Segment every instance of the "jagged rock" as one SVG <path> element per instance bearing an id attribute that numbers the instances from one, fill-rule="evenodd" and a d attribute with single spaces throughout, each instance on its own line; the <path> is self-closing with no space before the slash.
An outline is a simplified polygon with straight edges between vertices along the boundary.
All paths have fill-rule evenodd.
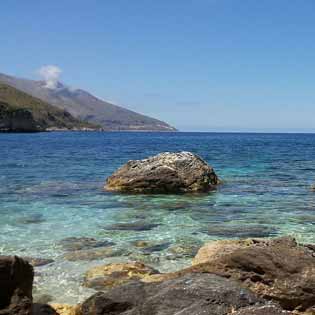
<path id="1" fill-rule="evenodd" d="M 0 315 L 31 315 L 32 297 L 32 287 L 34 275 L 33 268 L 29 263 L 18 257 L 14 256 L 0 256 Z"/>
<path id="2" fill-rule="evenodd" d="M 219 181 L 213 169 L 203 160 L 198 156 L 192 153 L 188 152 L 173 153 L 165 152 L 143 160 L 138 160 L 130 161 L 119 169 L 111 176 L 106 180 L 105 189 L 109 191 L 115 191 L 135 193 L 174 193 L 197 192 L 205 192 L 211 190 L 217 185 Z"/>
<path id="3" fill-rule="evenodd" d="M 99 266 L 93 268 L 87 271 L 85 275 L 84 284 L 87 287 L 93 288 L 99 290 L 107 289 L 125 283 L 129 282 L 133 280 L 141 280 L 153 274 L 157 274 L 160 273 L 156 270 L 139 262 L 130 262 L 126 263 L 116 263 Z"/>
<path id="4" fill-rule="evenodd" d="M 159 283 L 145 283 L 137 281 L 116 287 L 106 292 L 100 292 L 92 296 L 82 304 L 81 311 L 82 315 L 110 314 L 115 315 L 119 314 L 130 315 L 172 315 L 176 314 L 187 315 L 195 315 L 199 314 L 210 315 L 222 315 L 233 314 L 237 311 L 250 306 L 261 306 L 266 305 L 265 301 L 256 297 L 253 293 L 246 289 L 241 287 L 238 283 L 213 274 L 190 274 L 179 278 Z M 263 315 L 264 313 L 243 313 L 242 314 L 254 315 L 256 314 Z M 269 313 L 277 315 L 282 313 Z"/>
<path id="5" fill-rule="evenodd" d="M 283 308 L 289 310 L 298 310 L 302 311 L 315 306 L 315 261 L 314 252 L 306 246 L 298 245 L 293 238 L 286 237 L 268 240 L 266 239 L 260 239 L 211 242 L 200 249 L 193 262 L 195 265 L 185 270 L 184 272 L 209 272 L 240 281 L 254 292 L 263 297 L 270 300 L 278 301 Z"/>

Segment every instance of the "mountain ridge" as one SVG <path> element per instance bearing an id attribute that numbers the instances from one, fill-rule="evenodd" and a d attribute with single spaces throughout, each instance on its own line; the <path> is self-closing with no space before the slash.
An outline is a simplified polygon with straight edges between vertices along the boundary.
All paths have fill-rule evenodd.
<path id="1" fill-rule="evenodd" d="M 0 73 L 0 82 L 3 82 L 59 108 L 66 110 L 78 119 L 102 126 L 103 130 L 110 131 L 175 131 L 177 129 L 160 120 L 146 116 L 125 108 L 103 100 L 82 89 L 72 89 L 68 87 L 60 82 L 57 83 L 56 88 L 52 89 L 47 87 L 44 81 L 36 81 L 28 79 L 20 78 L 5 74 Z"/>

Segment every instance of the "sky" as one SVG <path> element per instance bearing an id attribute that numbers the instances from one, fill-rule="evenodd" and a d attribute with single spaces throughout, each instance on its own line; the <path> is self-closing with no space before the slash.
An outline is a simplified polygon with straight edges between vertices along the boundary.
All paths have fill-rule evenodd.
<path id="1" fill-rule="evenodd" d="M 26 78 L 39 79 L 38 69 L 46 65 L 55 65 L 62 71 L 60 80 L 72 87 L 85 89 L 99 97 L 133 110 L 164 120 L 184 131 L 302 131 L 315 131 L 315 1 L 311 0 L 150 0 L 58 0 L 52 1 L 30 0 L 2 0 L 0 10 L 0 72 Z"/>

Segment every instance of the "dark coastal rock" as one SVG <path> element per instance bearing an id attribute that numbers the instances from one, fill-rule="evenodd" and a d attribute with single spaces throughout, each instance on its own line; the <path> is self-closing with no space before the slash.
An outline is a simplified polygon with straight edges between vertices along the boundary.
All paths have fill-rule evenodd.
<path id="1" fill-rule="evenodd" d="M 109 191 L 114 191 L 136 193 L 174 193 L 197 192 L 206 192 L 215 188 L 219 181 L 213 169 L 203 160 L 198 156 L 189 152 L 172 153 L 167 152 L 142 160 L 138 160 L 130 161 L 119 169 L 111 176 L 106 180 L 105 189 Z"/>
<path id="2" fill-rule="evenodd" d="M 102 248 L 97 248 L 86 250 L 80 250 L 69 252 L 68 252 L 62 257 L 65 259 L 69 261 L 75 261 L 82 260 L 89 261 L 101 259 L 109 257 L 113 257 L 122 256 L 127 254 L 129 253 L 121 249 L 116 249 L 112 247 L 104 247 L 106 248 L 100 247 Z"/>
<path id="3" fill-rule="evenodd" d="M 84 280 L 84 286 L 98 290 L 102 290 L 117 286 L 134 280 L 144 280 L 149 276 L 153 274 L 159 274 L 159 272 L 153 268 L 143 264 L 139 262 L 129 262 L 127 263 L 116 263 L 99 266 L 94 267 L 86 272 Z"/>
<path id="4" fill-rule="evenodd" d="M 128 231 L 146 231 L 151 230 L 156 227 L 159 226 L 158 224 L 148 223 L 144 221 L 137 221 L 135 222 L 123 223 L 119 223 L 103 227 L 107 230 Z"/>
<path id="5" fill-rule="evenodd" d="M 30 264 L 18 257 L 14 256 L 0 256 L 0 315 L 31 315 L 32 295 L 32 287 L 34 275 L 33 268 Z"/>
<path id="6" fill-rule="evenodd" d="M 298 310 L 303 311 L 315 306 L 315 260 L 314 253 L 310 248 L 297 244 L 293 238 L 287 237 L 268 240 L 260 239 L 211 242 L 200 249 L 194 260 L 194 266 L 187 269 L 183 272 L 203 272 L 214 273 L 232 279 L 240 281 L 257 294 L 269 300 L 273 300 L 279 302 L 282 307 L 287 310 Z"/>
<path id="7" fill-rule="evenodd" d="M 82 304 L 81 311 L 82 315 L 102 314 L 149 315 L 172 315 L 176 314 L 187 315 L 195 315 L 199 314 L 210 315 L 227 315 L 250 306 L 261 306 L 266 305 L 266 302 L 256 296 L 248 290 L 241 287 L 238 283 L 213 274 L 189 274 L 176 279 L 165 281 L 161 283 L 153 283 L 133 282 L 116 287 L 106 293 L 100 292 L 92 296 Z M 263 313 L 243 313 L 242 314 L 257 314 L 262 315 Z M 272 313 L 277 315 L 282 313 Z"/>
<path id="8" fill-rule="evenodd" d="M 60 241 L 59 244 L 67 251 L 74 251 L 79 250 L 96 248 L 101 247 L 105 247 L 114 245 L 116 244 L 112 242 L 107 240 L 97 240 L 93 238 L 85 237 L 69 237 Z"/>
<path id="9" fill-rule="evenodd" d="M 26 261 L 32 265 L 33 267 L 37 267 L 42 266 L 53 263 L 54 261 L 53 259 L 43 258 L 39 258 L 33 257 L 25 256 L 21 258 Z"/>
<path id="10" fill-rule="evenodd" d="M 32 306 L 32 315 L 58 315 L 60 314 L 56 312 L 54 308 L 47 304 L 34 303 Z"/>
<path id="11" fill-rule="evenodd" d="M 47 304 L 55 299 L 54 298 L 54 297 L 48 294 L 37 294 L 33 292 L 33 301 L 34 303 L 43 304 Z"/>

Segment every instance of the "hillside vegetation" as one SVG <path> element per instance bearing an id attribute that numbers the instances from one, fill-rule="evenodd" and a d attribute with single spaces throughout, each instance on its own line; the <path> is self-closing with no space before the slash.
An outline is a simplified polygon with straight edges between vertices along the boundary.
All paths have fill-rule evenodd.
<path id="1" fill-rule="evenodd" d="M 51 105 L 43 101 L 6 84 L 0 83 L 0 131 L 35 131 L 62 130 L 74 130 L 97 129 L 97 127 L 89 123 L 83 122 L 75 118 L 68 112 Z"/>

